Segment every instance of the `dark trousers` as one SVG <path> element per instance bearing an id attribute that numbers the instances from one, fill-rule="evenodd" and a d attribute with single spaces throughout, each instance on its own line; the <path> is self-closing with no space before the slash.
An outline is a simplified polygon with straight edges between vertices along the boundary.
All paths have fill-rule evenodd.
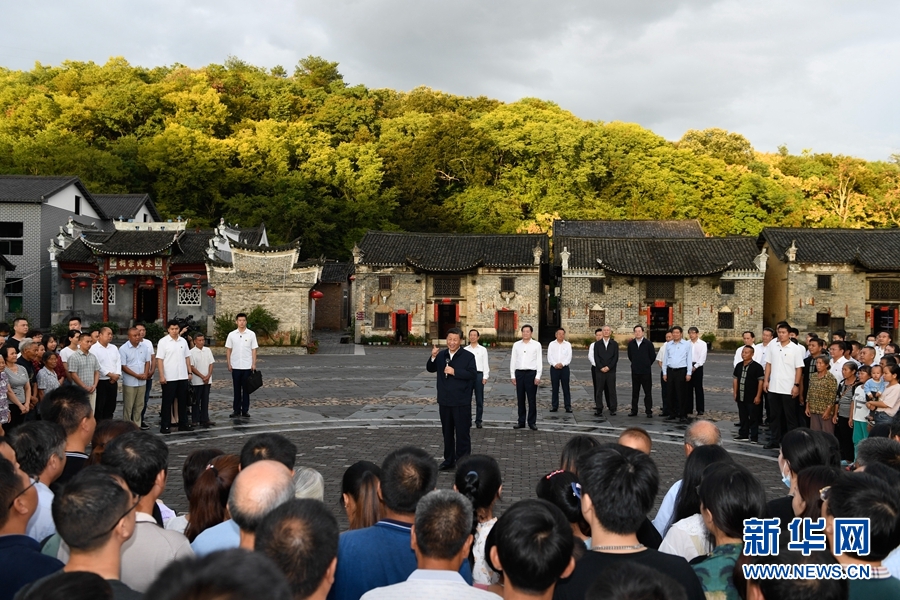
<path id="1" fill-rule="evenodd" d="M 209 423 L 208 407 L 211 384 L 203 384 L 201 385 L 193 385 L 193 409 L 192 422 L 195 424 L 202 423 Z"/>
<path id="2" fill-rule="evenodd" d="M 481 424 L 483 419 L 484 399 L 484 393 L 483 372 L 477 372 L 477 376 L 473 388 L 476 409 L 475 422 L 477 424 Z"/>
<path id="3" fill-rule="evenodd" d="M 178 421 L 181 426 L 187 426 L 188 422 L 187 409 L 187 397 L 189 381 L 185 378 L 184 380 L 168 381 L 162 385 L 161 430 L 169 430 L 171 426 L 171 415 L 173 403 L 177 399 Z"/>
<path id="4" fill-rule="evenodd" d="M 761 420 L 763 407 L 762 402 L 758 405 L 751 402 L 741 401 L 736 403 L 738 408 L 740 426 L 739 431 L 739 437 L 743 438 L 748 437 L 753 441 L 758 441 L 759 425 Z"/>
<path id="5" fill-rule="evenodd" d="M 571 410 L 570 377 L 570 369 L 568 364 L 561 369 L 550 367 L 552 393 L 551 408 L 555 410 L 559 409 L 559 391 L 560 385 L 562 386 L 564 401 L 564 406 L 566 410 Z"/>
<path id="6" fill-rule="evenodd" d="M 678 411 L 673 411 L 670 404 L 669 400 L 668 391 L 668 383 L 663 377 L 662 373 L 660 373 L 660 381 L 662 400 L 662 411 L 663 415 L 667 416 L 670 414 L 674 414 Z"/>
<path id="7" fill-rule="evenodd" d="M 652 395 L 651 391 L 652 385 L 652 373 L 642 374 L 638 374 L 632 373 L 632 383 L 633 387 L 632 394 L 631 413 L 638 413 L 638 406 L 641 389 L 643 389 L 644 397 L 645 413 L 649 415 L 652 414 Z"/>
<path id="8" fill-rule="evenodd" d="M 149 402 L 150 392 L 151 390 L 153 377 L 151 375 L 146 382 L 144 396 L 144 404 L 141 413 L 141 423 L 144 424 L 145 422 L 145 416 Z"/>
<path id="9" fill-rule="evenodd" d="M 112 419 L 115 413 L 118 385 L 108 380 L 99 380 L 97 386 L 96 392 L 95 415 L 97 420 Z"/>
<path id="10" fill-rule="evenodd" d="M 770 427 L 772 443 L 780 444 L 783 437 L 787 432 L 798 427 L 796 407 L 799 401 L 790 394 L 780 394 L 769 392 L 770 414 L 772 421 Z"/>
<path id="11" fill-rule="evenodd" d="M 686 380 L 687 368 L 667 368 L 667 378 L 670 414 L 682 418 L 686 418 L 690 408 L 691 399 L 689 395 L 688 384 Z"/>
<path id="12" fill-rule="evenodd" d="M 605 372 L 598 368 L 596 371 L 594 397 L 597 412 L 602 414 L 603 410 L 603 397 L 605 394 L 606 400 L 606 404 L 611 414 L 617 411 L 617 399 L 615 385 L 616 371 L 612 370 Z"/>
<path id="13" fill-rule="evenodd" d="M 798 427 L 806 428 L 810 427 L 810 418 L 806 416 L 805 411 L 806 407 L 806 403 L 800 404 L 798 401 L 796 408 L 796 412 Z"/>
<path id="14" fill-rule="evenodd" d="M 840 449 L 841 460 L 853 463 L 855 455 L 853 440 L 853 422 L 847 418 L 839 416 L 838 421 L 834 428 L 834 433 L 838 440 Z"/>
<path id="15" fill-rule="evenodd" d="M 244 387 L 245 382 L 252 372 L 250 369 L 232 369 L 232 374 L 234 394 L 233 405 L 233 413 L 239 414 L 249 413 L 249 405 L 250 395 L 246 391 Z"/>
<path id="16" fill-rule="evenodd" d="M 444 460 L 451 464 L 471 453 L 470 429 L 471 425 L 471 404 L 459 406 L 439 405 L 439 414 L 441 422 L 444 445 Z"/>
<path id="17" fill-rule="evenodd" d="M 705 412 L 705 399 L 703 387 L 703 366 L 702 366 L 692 370 L 690 385 L 690 393 L 693 397 L 691 399 L 691 407 L 695 406 L 697 414 Z M 687 412 L 693 412 L 691 409 Z"/>
<path id="18" fill-rule="evenodd" d="M 518 400 L 518 425 L 525 425 L 527 413 L 527 424 L 531 426 L 536 426 L 536 401 L 537 385 L 535 384 L 536 370 L 515 370 L 517 402 Z M 528 404 L 526 413 L 526 395 Z"/>

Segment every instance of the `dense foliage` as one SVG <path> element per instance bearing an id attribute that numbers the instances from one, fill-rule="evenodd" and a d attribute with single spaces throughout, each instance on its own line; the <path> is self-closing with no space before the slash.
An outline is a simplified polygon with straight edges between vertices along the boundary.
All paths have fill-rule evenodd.
<path id="1" fill-rule="evenodd" d="M 282 67 L 266 70 L 235 59 L 194 70 L 180 65 L 147 69 L 113 58 L 106 64 L 66 62 L 56 68 L 38 64 L 29 72 L 0 69 L 0 172 L 44 175 L 75 174 L 95 192 L 150 192 L 164 215 L 189 217 L 192 223 L 206 227 L 222 217 L 246 227 L 265 222 L 273 243 L 301 238 L 303 255 L 348 258 L 349 250 L 367 228 L 471 232 L 547 231 L 553 218 L 592 219 L 697 218 L 711 235 L 757 234 L 763 226 L 900 226 L 900 161 L 869 162 L 848 156 L 756 152 L 743 136 L 717 129 L 690 131 L 673 143 L 633 123 L 584 121 L 550 102 L 530 98 L 508 104 L 486 98 L 457 97 L 421 87 L 408 93 L 346 85 L 335 64 L 313 56 L 300 61 L 291 77 Z"/>

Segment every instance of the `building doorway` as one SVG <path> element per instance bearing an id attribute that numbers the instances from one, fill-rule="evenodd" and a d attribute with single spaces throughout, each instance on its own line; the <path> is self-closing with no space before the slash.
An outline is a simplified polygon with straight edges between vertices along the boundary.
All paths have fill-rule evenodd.
<path id="1" fill-rule="evenodd" d="M 158 290 L 155 288 L 142 288 L 138 290 L 138 301 L 137 320 L 141 322 L 148 323 L 154 322 L 158 319 L 159 307 L 159 297 Z"/>
<path id="2" fill-rule="evenodd" d="M 446 335 L 449 330 L 450 329 L 457 326 L 457 304 L 453 303 L 438 304 L 438 329 L 439 339 L 446 339 Z"/>
<path id="3" fill-rule="evenodd" d="M 405 313 L 397 313 L 395 316 L 395 339 L 399 342 L 404 342 L 408 338 L 409 330 L 409 314 Z"/>
<path id="4" fill-rule="evenodd" d="M 499 311 L 497 314 L 497 333 L 498 341 L 503 342 L 515 342 L 517 338 L 516 323 L 516 313 L 512 311 Z"/>
<path id="5" fill-rule="evenodd" d="M 659 343 L 665 342 L 666 334 L 670 326 L 670 308 L 667 306 L 658 307 L 654 306 L 649 308 L 650 312 L 649 327 L 650 342 Z"/>
<path id="6" fill-rule="evenodd" d="M 897 325 L 896 318 L 896 308 L 889 306 L 877 306 L 872 309 L 873 314 L 872 319 L 873 329 L 873 333 L 877 333 L 883 331 L 887 331 L 893 338 Z"/>

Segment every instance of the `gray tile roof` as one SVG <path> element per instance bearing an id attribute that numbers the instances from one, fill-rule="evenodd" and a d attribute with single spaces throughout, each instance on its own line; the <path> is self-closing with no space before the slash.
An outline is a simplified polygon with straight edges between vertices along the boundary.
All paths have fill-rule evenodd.
<path id="1" fill-rule="evenodd" d="M 264 223 L 259 226 L 254 228 L 239 228 L 239 242 L 247 246 L 259 246 L 262 239 L 262 236 L 265 231 L 265 225 Z"/>
<path id="2" fill-rule="evenodd" d="M 95 262 L 95 255 L 114 256 L 151 256 L 172 254 L 172 264 L 204 263 L 206 258 L 206 248 L 213 233 L 187 231 L 179 233 L 174 232 L 142 231 L 114 231 L 102 233 L 86 233 L 58 255 L 57 260 L 61 262 Z"/>
<path id="3" fill-rule="evenodd" d="M 602 220 L 592 221 L 570 220 L 556 220 L 553 224 L 553 231 L 554 237 L 573 237 L 630 238 L 700 238 L 706 237 L 698 220 L 634 220 L 630 221 L 618 220 Z"/>
<path id="4" fill-rule="evenodd" d="M 43 202 L 45 198 L 75 182 L 79 182 L 78 177 L 68 176 L 54 177 L 11 175 L 1 175 L 0 180 L 0 202 L 31 202 L 38 203 Z"/>
<path id="5" fill-rule="evenodd" d="M 786 251 L 794 242 L 797 249 L 796 261 L 802 263 L 843 264 L 855 264 L 872 271 L 900 271 L 900 229 L 821 229 L 799 228 L 765 228 L 759 236 L 759 246 L 767 241 L 776 256 L 782 261 L 786 261 Z"/>
<path id="6" fill-rule="evenodd" d="M 499 235 L 380 232 L 369 231 L 359 245 L 363 253 L 361 264 L 373 266 L 403 266 L 408 265 L 425 272 L 463 272 L 472 270 L 480 266 L 503 268 L 529 267 L 534 265 L 533 249 L 539 246 L 542 250 L 541 264 L 547 264 L 549 240 L 546 234 Z"/>
<path id="7" fill-rule="evenodd" d="M 323 266 L 323 270 L 320 279 L 321 283 L 346 283 L 349 277 L 354 271 L 354 264 L 347 262 L 326 262 Z"/>
<path id="8" fill-rule="evenodd" d="M 569 269 L 603 269 L 616 274 L 639 276 L 674 276 L 678 277 L 710 275 L 730 270 L 757 270 L 753 261 L 758 252 L 755 238 L 746 237 L 646 239 L 606 239 L 591 237 L 564 237 L 554 239 L 556 263 L 560 263 L 559 255 L 565 248 L 570 254 Z"/>
<path id="9" fill-rule="evenodd" d="M 93 198 L 100 207 L 104 215 L 111 220 L 117 220 L 121 217 L 126 220 L 131 219 L 135 216 L 142 206 L 147 205 L 148 210 L 156 221 L 162 221 L 162 219 L 149 195 L 150 194 L 93 194 Z"/>

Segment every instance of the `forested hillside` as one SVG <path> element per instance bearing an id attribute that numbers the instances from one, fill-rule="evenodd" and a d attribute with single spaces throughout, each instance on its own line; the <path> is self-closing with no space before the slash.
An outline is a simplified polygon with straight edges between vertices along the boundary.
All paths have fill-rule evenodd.
<path id="1" fill-rule="evenodd" d="M 29 72 L 0 69 L 0 173 L 79 176 L 95 193 L 150 192 L 164 215 L 188 217 L 193 224 L 208 226 L 222 217 L 246 227 L 264 221 L 274 243 L 301 237 L 304 256 L 349 257 L 349 250 L 366 229 L 475 232 L 547 231 L 553 218 L 594 219 L 697 218 L 711 235 L 756 234 L 766 225 L 796 226 L 897 227 L 900 223 L 900 156 L 878 163 L 820 152 L 761 154 L 742 135 L 715 129 L 689 132 L 673 143 L 634 123 L 583 121 L 549 101 L 528 98 L 508 105 L 485 97 L 459 97 L 424 88 L 405 92 L 346 85 L 335 63 L 309 56 L 289 74 L 284 68 L 262 69 L 235 59 L 196 70 L 179 65 L 146 69 L 117 58 L 103 64 L 68 62 L 56 67 L 38 65 Z"/>

